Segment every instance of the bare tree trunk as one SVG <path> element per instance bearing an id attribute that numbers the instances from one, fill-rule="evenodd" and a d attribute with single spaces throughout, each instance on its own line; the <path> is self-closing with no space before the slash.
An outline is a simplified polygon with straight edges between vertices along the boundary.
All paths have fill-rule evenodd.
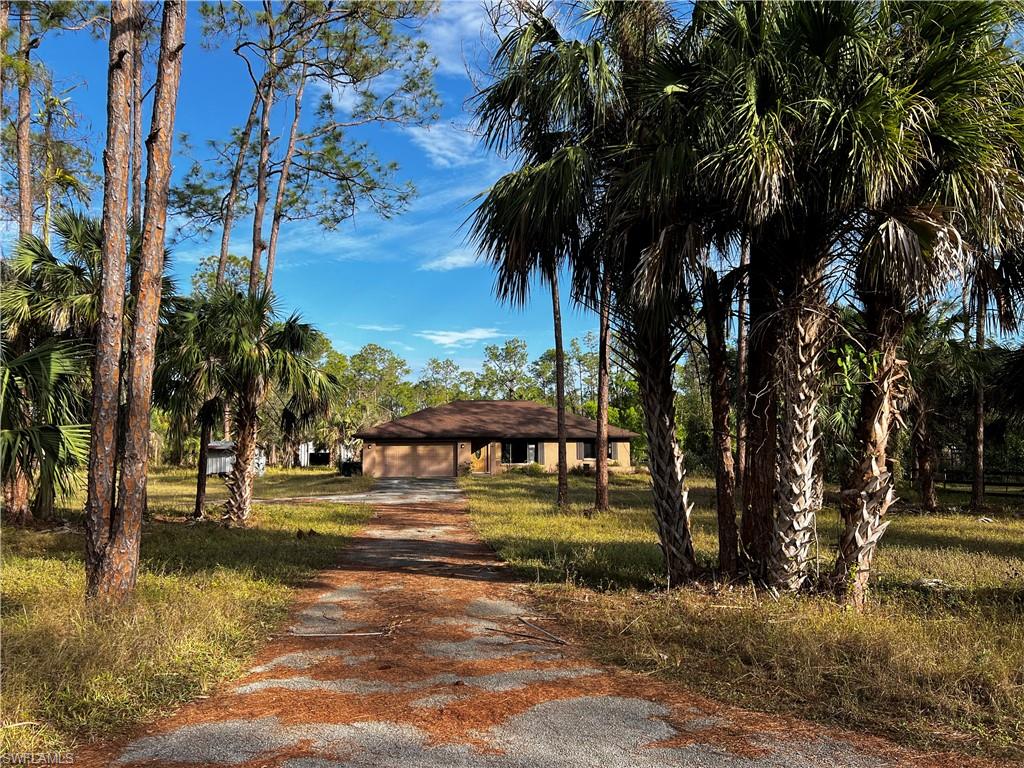
<path id="1" fill-rule="evenodd" d="M 200 414 L 201 421 L 200 442 L 198 456 L 197 479 L 195 501 L 193 517 L 200 519 L 205 515 L 205 507 L 207 487 L 208 460 L 209 446 L 212 437 L 213 421 L 213 413 L 209 403 L 206 403 Z"/>
<path id="2" fill-rule="evenodd" d="M 25 2 L 20 8 L 19 30 L 20 34 L 18 55 L 20 59 L 21 68 L 18 73 L 18 104 L 16 126 L 16 146 L 19 201 L 19 236 L 24 237 L 32 234 L 33 224 L 32 174 L 31 163 L 31 51 L 39 42 L 32 37 L 31 6 Z"/>
<path id="3" fill-rule="evenodd" d="M 725 337 L 728 306 L 721 297 L 718 279 L 713 269 L 706 268 L 703 284 L 703 306 L 709 363 L 712 419 L 716 452 L 716 500 L 719 552 L 719 569 L 728 576 L 738 573 L 738 536 L 735 505 L 735 475 L 729 421 L 732 400 L 729 388 L 727 355 Z"/>
<path id="4" fill-rule="evenodd" d="M 168 193 L 171 173 L 171 155 L 184 35 L 186 9 L 184 0 L 166 0 L 163 5 L 163 21 L 151 126 L 147 142 L 146 196 L 140 260 L 138 265 L 139 288 L 129 353 L 125 405 L 125 441 L 117 502 L 109 539 L 100 568 L 96 592 L 107 601 L 123 601 L 134 589 L 137 576 L 142 517 L 145 512 L 153 374 L 162 285 Z"/>
<path id="5" fill-rule="evenodd" d="M 142 174 L 141 170 L 142 156 L 142 76 L 143 72 L 142 49 L 142 40 L 146 13 L 141 12 L 133 35 L 132 46 L 133 53 L 132 64 L 132 141 L 131 164 L 131 201 L 132 219 L 137 227 L 142 227 Z"/>
<path id="6" fill-rule="evenodd" d="M 984 474 L 985 424 L 985 384 L 980 365 L 975 387 L 973 446 L 973 473 L 970 508 L 973 513 L 981 512 L 984 506 L 985 486 Z M 980 360 L 984 352 L 986 340 L 987 304 L 987 292 L 982 288 L 978 293 L 978 302 L 975 329 L 975 346 Z"/>
<path id="7" fill-rule="evenodd" d="M 551 287 L 554 330 L 556 378 L 556 401 L 557 423 L 558 460 L 557 505 L 560 509 L 568 505 L 567 442 L 565 403 L 565 366 L 557 267 L 549 276 Z"/>
<path id="8" fill-rule="evenodd" d="M 136 0 L 116 0 L 110 5 L 111 19 L 109 42 L 107 115 L 107 136 L 104 154 L 103 241 L 103 266 L 99 317 L 96 330 L 96 352 L 94 360 L 90 447 L 86 511 L 86 565 L 88 598 L 105 597 L 113 586 L 105 573 L 114 522 L 119 426 L 119 392 L 127 244 L 127 187 L 130 135 L 130 81 L 132 54 L 132 27 L 139 9 Z"/>
<path id="9" fill-rule="evenodd" d="M 272 286 L 278 237 L 283 214 L 284 201 L 290 168 L 295 150 L 306 78 L 305 66 L 303 65 L 295 97 L 295 106 L 293 119 L 290 129 L 287 147 L 280 170 L 272 217 L 272 222 L 267 255 L 267 265 L 264 284 L 265 291 L 269 292 Z"/>
<path id="10" fill-rule="evenodd" d="M 635 372 L 644 412 L 655 517 L 669 585 L 676 586 L 692 579 L 697 569 L 690 527 L 691 505 L 688 500 L 683 459 L 676 434 L 673 376 L 674 360 L 671 350 L 671 342 L 666 333 L 653 330 L 643 334 L 633 351 Z"/>
<path id="11" fill-rule="evenodd" d="M 769 576 L 773 586 L 792 591 L 800 589 L 808 579 L 816 526 L 817 509 L 814 497 L 818 453 L 817 408 L 820 384 L 820 350 L 823 298 L 820 283 L 820 273 L 814 273 L 801 279 L 791 303 L 792 320 L 788 325 L 779 363 L 782 397 L 782 404 L 777 503 Z"/>
<path id="12" fill-rule="evenodd" d="M 913 399 L 914 419 L 912 438 L 917 470 L 922 509 L 929 514 L 934 514 L 938 512 L 939 503 L 938 499 L 935 474 L 936 470 L 936 454 L 929 423 L 928 409 L 919 395 Z"/>
<path id="13" fill-rule="evenodd" d="M 777 398 L 775 390 L 775 360 L 778 332 L 772 288 L 768 277 L 752 257 L 752 269 L 749 286 L 750 327 L 745 415 L 747 423 L 747 449 L 746 464 L 743 474 L 743 508 L 741 526 L 741 541 L 753 575 L 763 577 L 766 572 L 771 547 L 777 451 Z"/>
<path id="14" fill-rule="evenodd" d="M 225 521 L 235 525 L 247 526 L 251 515 L 254 477 L 255 473 L 254 462 L 257 446 L 257 414 L 260 394 L 254 385 L 239 393 L 235 415 L 235 461 L 227 480 L 229 498 L 225 506 Z"/>
<path id="15" fill-rule="evenodd" d="M 274 78 L 273 74 L 277 59 L 272 59 L 268 66 L 268 72 L 264 79 L 261 101 L 260 136 L 260 153 L 257 171 L 257 196 L 253 215 L 252 248 L 248 294 L 255 295 L 259 289 L 259 280 L 262 262 L 262 254 L 266 244 L 263 239 L 263 221 L 268 200 L 268 181 L 270 157 L 270 122 L 274 96 Z M 271 27 L 271 42 L 273 38 L 273 28 Z"/>
<path id="16" fill-rule="evenodd" d="M 595 500 L 595 511 L 602 512 L 609 510 L 608 429 L 609 385 L 610 318 L 611 288 L 610 276 L 605 268 L 602 279 L 599 314 L 598 380 L 597 387 L 596 485 Z"/>
<path id="17" fill-rule="evenodd" d="M 218 288 L 222 286 L 224 282 L 230 246 L 230 239 L 234 221 L 235 209 L 242 172 L 253 129 L 262 99 L 261 92 L 254 95 L 251 109 L 239 139 L 238 155 L 233 168 L 229 190 L 224 202 L 223 211 L 223 230 L 222 234 L 216 284 Z M 225 413 L 225 439 L 227 439 L 227 417 Z"/>
<path id="18" fill-rule="evenodd" d="M 747 457 L 747 420 L 743 403 L 747 389 L 748 359 L 748 344 L 749 322 L 748 311 L 749 278 L 745 273 L 739 281 L 737 311 L 737 399 L 736 430 L 737 434 L 736 449 L 737 484 L 742 492 L 743 480 Z M 741 245 L 740 268 L 748 268 L 750 263 L 750 246 L 749 237 L 745 236 Z"/>

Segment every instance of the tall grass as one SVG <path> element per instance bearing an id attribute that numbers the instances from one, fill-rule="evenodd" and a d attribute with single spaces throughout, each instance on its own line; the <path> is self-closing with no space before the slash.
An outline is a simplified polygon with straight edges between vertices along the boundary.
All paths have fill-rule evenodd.
<path id="1" fill-rule="evenodd" d="M 347 539 L 369 516 L 369 509 L 349 504 L 257 504 L 252 529 L 227 529 L 213 523 L 191 524 L 173 519 L 144 525 L 138 586 L 132 603 L 111 613 L 93 614 L 85 607 L 81 532 L 41 532 L 6 529 L 3 536 L 2 645 L 3 686 L 0 754 L 66 750 L 79 740 L 114 732 L 149 719 L 207 691 L 222 680 L 238 675 L 251 655 L 283 619 L 294 588 L 336 562 Z M 162 472 L 151 477 L 150 496 L 160 510 L 190 509 L 190 501 L 176 487 L 178 473 Z M 316 479 L 305 473 L 298 481 L 280 483 L 290 490 Z M 312 529 L 320 535 L 297 537 L 296 532 Z M 319 481 L 334 484 L 324 471 Z"/>
<path id="2" fill-rule="evenodd" d="M 590 481 L 572 480 L 572 509 L 561 513 L 553 509 L 554 487 L 551 478 L 467 477 L 471 513 L 481 533 L 509 561 L 537 583 L 539 596 L 552 610 L 576 625 L 597 655 L 614 662 L 682 682 L 716 698 L 763 710 L 789 713 L 885 735 L 924 747 L 950 748 L 997 757 L 1024 758 L 1024 515 L 1013 504 L 987 522 L 962 514 L 923 516 L 896 513 L 879 551 L 872 606 L 862 616 L 845 610 L 826 597 L 776 598 L 747 584 L 728 585 L 712 578 L 698 586 L 666 592 L 644 477 L 622 476 L 612 481 L 612 512 L 587 519 L 593 491 Z M 695 547 L 704 566 L 712 569 L 717 548 L 712 481 L 693 481 Z M 836 512 L 826 509 L 819 524 L 819 570 L 829 570 L 839 529 Z"/>

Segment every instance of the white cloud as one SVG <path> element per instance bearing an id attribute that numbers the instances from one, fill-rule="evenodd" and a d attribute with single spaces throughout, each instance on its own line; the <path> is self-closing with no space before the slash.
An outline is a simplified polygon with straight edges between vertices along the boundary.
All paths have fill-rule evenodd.
<path id="1" fill-rule="evenodd" d="M 394 332 L 402 329 L 403 325 L 389 324 L 361 324 L 357 326 L 357 329 L 380 332 Z"/>
<path id="2" fill-rule="evenodd" d="M 439 168 L 454 168 L 477 164 L 485 160 L 487 156 L 486 150 L 479 144 L 477 136 L 467 128 L 451 123 L 442 123 L 434 125 L 406 127 L 405 132 L 415 145 L 425 152 L 433 165 Z"/>
<path id="3" fill-rule="evenodd" d="M 457 348 L 470 346 L 478 342 L 498 338 L 504 336 L 495 328 L 472 328 L 461 331 L 451 330 L 444 331 L 432 330 L 425 330 L 414 335 L 425 339 L 445 348 Z"/>
<path id="4" fill-rule="evenodd" d="M 475 252 L 469 249 L 457 249 L 444 255 L 433 258 L 423 263 L 419 267 L 420 270 L 432 271 L 448 271 L 463 268 L 473 267 L 477 265 L 477 257 Z"/>
<path id="5" fill-rule="evenodd" d="M 438 62 L 438 73 L 445 75 L 466 77 L 468 62 L 471 66 L 480 54 L 482 36 L 490 34 L 488 18 L 485 3 L 480 0 L 448 0 L 442 2 L 438 14 L 427 21 L 424 27 L 423 34 Z"/>

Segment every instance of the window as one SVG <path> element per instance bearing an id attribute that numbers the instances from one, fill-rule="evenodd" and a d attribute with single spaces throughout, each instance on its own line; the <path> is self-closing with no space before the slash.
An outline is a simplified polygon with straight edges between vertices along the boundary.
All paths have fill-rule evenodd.
<path id="1" fill-rule="evenodd" d="M 533 463 L 537 461 L 539 455 L 537 443 L 525 440 L 511 440 L 502 443 L 502 463 L 507 464 L 522 464 Z"/>
<path id="2" fill-rule="evenodd" d="M 583 460 L 596 460 L 596 441 L 590 440 L 588 441 L 580 441 L 577 445 L 577 458 Z M 613 458 L 612 443 L 608 442 L 608 459 Z"/>

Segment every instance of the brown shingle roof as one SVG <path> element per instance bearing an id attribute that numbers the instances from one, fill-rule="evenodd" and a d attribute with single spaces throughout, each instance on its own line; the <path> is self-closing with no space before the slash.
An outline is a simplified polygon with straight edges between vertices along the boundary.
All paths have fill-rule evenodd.
<path id="1" fill-rule="evenodd" d="M 422 410 L 396 420 L 375 426 L 357 433 L 356 437 L 365 440 L 396 440 L 401 441 L 484 438 L 491 439 L 526 439 L 557 440 L 557 416 L 555 408 L 529 401 L 496 400 L 468 400 L 455 402 Z M 590 440 L 596 437 L 596 421 L 572 414 L 566 414 L 568 440 Z M 609 425 L 609 440 L 622 441 L 638 436 L 633 432 Z"/>

